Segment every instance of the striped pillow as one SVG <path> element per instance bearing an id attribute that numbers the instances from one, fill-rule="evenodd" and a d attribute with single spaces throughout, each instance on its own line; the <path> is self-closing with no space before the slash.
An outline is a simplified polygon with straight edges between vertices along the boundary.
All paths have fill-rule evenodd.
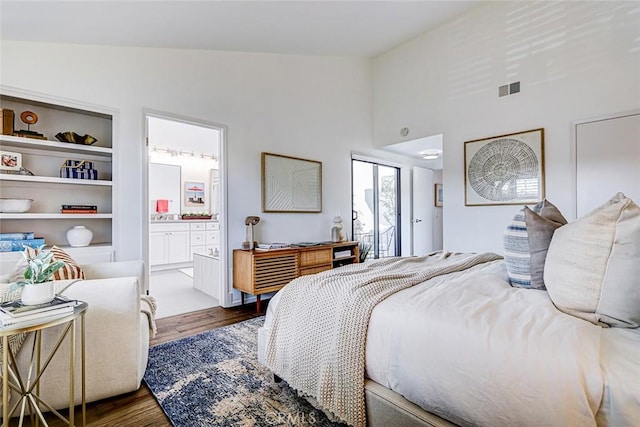
<path id="1" fill-rule="evenodd" d="M 53 276 L 53 280 L 59 280 L 78 279 L 85 280 L 85 274 L 81 267 L 63 250 L 55 245 L 50 250 L 53 254 L 53 261 L 59 261 L 64 262 L 65 265 L 55 272 Z M 29 256 L 34 256 L 38 253 L 38 249 L 27 247 L 24 248 Z M 22 261 L 17 267 L 22 273 L 26 266 L 25 260 L 20 260 Z"/>
<path id="2" fill-rule="evenodd" d="M 531 208 L 525 207 L 517 212 L 504 234 L 504 254 L 509 280 L 512 286 L 530 289 L 546 289 L 542 278 L 545 256 L 554 230 L 567 222 L 556 206 L 545 199 Z M 535 231 L 530 230 L 527 226 L 527 216 L 530 222 L 548 218 L 548 223 L 555 227 L 539 227 L 536 223 Z M 529 236 L 533 233 L 545 233 L 544 239 L 539 235 Z M 535 241 L 534 246 L 530 245 L 530 239 Z M 532 271 L 535 273 L 532 278 Z"/>
<path id="3" fill-rule="evenodd" d="M 61 268 L 54 273 L 54 279 L 57 280 L 80 279 L 82 280 L 86 279 L 85 274 L 81 267 L 63 250 L 57 246 L 53 246 L 50 251 L 54 254 L 53 259 L 56 261 L 61 261 L 65 263 L 65 266 Z"/>

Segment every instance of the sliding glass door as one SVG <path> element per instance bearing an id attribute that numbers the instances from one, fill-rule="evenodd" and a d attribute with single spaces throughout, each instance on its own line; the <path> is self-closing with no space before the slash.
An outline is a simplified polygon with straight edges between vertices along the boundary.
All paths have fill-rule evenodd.
<path id="1" fill-rule="evenodd" d="M 352 159 L 352 221 L 354 240 L 362 242 L 361 247 L 369 250 L 366 258 L 377 258 L 400 256 L 400 168 L 379 164 L 374 162 Z"/>

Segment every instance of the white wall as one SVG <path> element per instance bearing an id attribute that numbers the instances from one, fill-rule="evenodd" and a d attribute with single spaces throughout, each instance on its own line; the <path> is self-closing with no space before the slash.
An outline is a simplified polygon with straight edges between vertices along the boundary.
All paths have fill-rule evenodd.
<path id="1" fill-rule="evenodd" d="M 350 154 L 352 149 L 371 150 L 372 107 L 371 60 L 358 58 L 305 56 L 69 45 L 5 41 L 0 43 L 2 59 L 0 68 L 3 85 L 111 107 L 119 110 L 118 144 L 119 166 L 114 172 L 123 184 L 117 198 L 116 212 L 121 218 L 116 238 L 120 243 L 115 256 L 121 260 L 142 258 L 143 232 L 142 170 L 144 126 L 144 110 L 164 111 L 176 115 L 227 125 L 228 206 L 229 262 L 231 249 L 239 247 L 245 236 L 244 217 L 259 214 L 263 219 L 257 227 L 258 238 L 265 241 L 298 241 L 328 239 L 334 212 L 350 212 Z M 319 214 L 261 214 L 260 155 L 264 151 L 323 161 L 323 212 Z"/>
<path id="2" fill-rule="evenodd" d="M 374 140 L 376 147 L 440 133 L 444 133 L 444 163 L 443 182 L 446 193 L 444 212 L 444 247 L 449 250 L 502 252 L 502 232 L 518 206 L 485 207 L 464 207 L 463 141 L 542 127 L 545 129 L 546 197 L 572 218 L 573 203 L 571 189 L 571 121 L 636 109 L 640 106 L 640 15 L 635 2 L 489 2 L 449 23 L 376 58 L 374 62 Z M 521 93 L 498 99 L 496 86 L 521 80 Z M 410 132 L 406 138 L 400 137 L 399 129 L 409 126 Z"/>

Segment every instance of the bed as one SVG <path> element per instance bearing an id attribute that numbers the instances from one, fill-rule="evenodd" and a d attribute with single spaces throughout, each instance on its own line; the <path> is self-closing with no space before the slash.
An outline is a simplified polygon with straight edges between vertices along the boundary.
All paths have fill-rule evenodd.
<path id="1" fill-rule="evenodd" d="M 558 292 L 512 287 L 505 261 L 494 254 L 457 254 L 438 252 L 427 256 L 377 261 L 363 265 L 354 265 L 295 280 L 276 294 L 269 304 L 264 325 L 259 332 L 259 360 L 331 416 L 352 425 L 376 425 L 595 426 L 637 426 L 640 419 L 640 330 L 635 323 L 620 327 L 604 327 L 601 316 L 594 322 L 578 317 L 550 297 Z M 359 328 L 359 320 L 349 320 L 356 308 L 353 301 L 338 303 L 344 296 L 332 298 L 344 288 L 343 277 L 354 277 L 356 301 L 369 301 L 369 296 L 358 292 L 379 278 L 404 283 L 373 302 L 366 318 L 362 343 L 350 331 Z M 622 241 L 627 259 L 639 264 L 640 216 L 634 209 L 630 240 Z M 640 291 L 640 274 L 625 279 L 632 307 L 636 307 Z M 344 363 L 343 359 L 356 358 L 360 351 L 364 361 Z M 598 253 L 590 250 L 591 264 L 597 264 Z M 567 248 L 559 244 L 554 251 L 554 257 Z M 609 248 L 610 259 L 620 253 Z M 333 317 L 347 320 L 332 324 Z M 572 281 L 567 268 L 561 271 Z M 341 346 L 357 348 L 343 351 Z"/>

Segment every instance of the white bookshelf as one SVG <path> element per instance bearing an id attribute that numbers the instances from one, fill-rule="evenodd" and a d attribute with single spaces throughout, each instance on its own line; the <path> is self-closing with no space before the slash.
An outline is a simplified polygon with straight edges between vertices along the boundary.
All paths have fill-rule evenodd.
<path id="1" fill-rule="evenodd" d="M 36 236 L 45 238 L 47 246 L 68 247 L 66 231 L 77 225 L 83 225 L 95 232 L 91 246 L 87 248 L 69 248 L 76 254 L 85 254 L 93 261 L 114 261 L 115 216 L 113 212 L 114 200 L 114 120 L 113 111 L 100 107 L 4 87 L 0 87 L 0 101 L 2 109 L 12 109 L 15 115 L 14 126 L 15 131 L 27 129 L 27 125 L 21 122 L 20 115 L 23 111 L 33 111 L 39 116 L 38 122 L 30 126 L 30 130 L 42 133 L 47 139 L 28 138 L 11 135 L 0 135 L 0 150 L 22 154 L 22 166 L 32 172 L 34 176 L 13 174 L 0 171 L 0 198 L 33 198 L 32 208 L 26 213 L 0 213 L 0 232 L 35 232 Z M 98 173 L 98 180 L 60 178 L 60 169 L 66 160 L 88 160 L 93 162 Z M 80 135 L 88 134 L 98 139 L 92 146 L 56 141 L 55 134 L 68 131 L 75 132 Z M 97 205 L 98 214 L 61 214 L 60 210 L 62 205 Z M 0 253 L 0 263 L 6 266 L 18 253 Z"/>

